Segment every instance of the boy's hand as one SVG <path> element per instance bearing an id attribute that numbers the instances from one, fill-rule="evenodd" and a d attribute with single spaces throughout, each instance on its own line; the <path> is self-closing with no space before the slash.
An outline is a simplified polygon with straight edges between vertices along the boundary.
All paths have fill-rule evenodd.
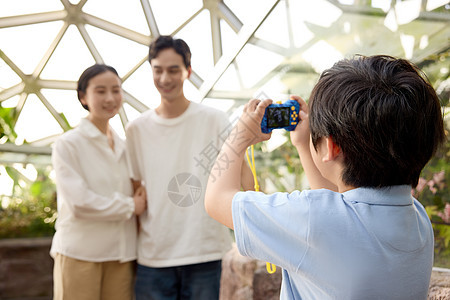
<path id="1" fill-rule="evenodd" d="M 261 127 L 261 123 L 266 109 L 272 102 L 272 100 L 268 99 L 262 101 L 257 99 L 252 99 L 244 106 L 243 113 L 238 122 L 232 131 L 239 136 L 234 138 L 246 144 L 239 146 L 244 146 L 244 150 L 245 149 L 252 145 L 257 143 L 263 141 L 270 139 L 271 133 L 268 134 L 262 133 Z"/>
<path id="2" fill-rule="evenodd" d="M 300 108 L 299 115 L 300 121 L 294 130 L 290 132 L 291 142 L 295 147 L 308 147 L 309 150 L 310 135 L 309 120 L 309 109 L 306 103 L 303 99 L 296 95 L 292 95 L 289 99 L 296 100 L 300 104 Z"/>

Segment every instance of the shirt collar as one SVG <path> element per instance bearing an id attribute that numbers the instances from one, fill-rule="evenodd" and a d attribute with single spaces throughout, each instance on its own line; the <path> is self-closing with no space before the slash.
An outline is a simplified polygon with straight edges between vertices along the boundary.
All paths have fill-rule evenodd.
<path id="1" fill-rule="evenodd" d="M 190 102 L 187 108 L 182 114 L 177 117 L 173 118 L 165 118 L 158 115 L 155 110 L 153 110 L 151 115 L 150 116 L 156 123 L 167 126 L 172 126 L 176 125 L 180 123 L 192 114 L 198 106 L 198 104 L 191 101 Z"/>
<path id="2" fill-rule="evenodd" d="M 93 123 L 86 118 L 82 118 L 77 128 L 81 131 L 81 133 L 89 138 L 94 138 L 92 139 L 98 138 L 103 140 L 106 144 L 109 147 L 106 135 L 101 132 Z M 114 140 L 114 152 L 116 157 L 120 157 L 124 150 L 125 150 L 125 146 L 122 140 L 112 128 L 110 127 L 111 132 Z"/>
<path id="3" fill-rule="evenodd" d="M 342 194 L 346 201 L 363 203 L 375 205 L 402 206 L 410 205 L 413 203 L 414 199 L 411 194 L 411 186 L 407 185 L 400 185 L 396 186 L 393 186 L 381 188 L 365 188 L 363 187 L 350 190 L 343 193 Z"/>
<path id="4" fill-rule="evenodd" d="M 78 126 L 78 129 L 85 135 L 92 138 L 101 137 L 105 137 L 106 140 L 106 135 L 101 132 L 93 123 L 86 118 L 82 118 Z"/>

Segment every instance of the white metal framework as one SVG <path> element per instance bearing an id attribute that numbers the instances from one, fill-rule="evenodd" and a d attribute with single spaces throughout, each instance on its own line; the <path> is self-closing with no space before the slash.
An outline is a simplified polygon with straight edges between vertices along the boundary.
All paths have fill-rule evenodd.
<path id="1" fill-rule="evenodd" d="M 0 32 L 7 28 L 60 21 L 62 25 L 40 60 L 31 73 L 25 73 L 3 48 L 1 44 L 17 42 L 13 40 L 3 40 L 0 44 L 0 58 L 22 81 L 11 86 L 4 86 L 0 81 L 0 103 L 18 96 L 16 122 L 20 117 L 29 95 L 36 95 L 64 132 L 73 127 L 42 93 L 42 89 L 73 90 L 77 87 L 74 80 L 45 79 L 41 76 L 70 26 L 76 27 L 95 62 L 104 63 L 104 57 L 86 26 L 91 26 L 147 47 L 152 39 L 162 34 L 177 35 L 203 12 L 208 11 L 213 65 L 208 74 L 199 75 L 194 64 L 190 81 L 198 92 L 199 101 L 209 97 L 226 101 L 233 100 L 236 107 L 263 90 L 268 89 L 275 78 L 284 85 L 275 92 L 306 94 L 311 88 L 320 70 L 320 62 L 328 60 L 328 56 L 345 57 L 355 54 L 386 54 L 408 58 L 419 64 L 434 55 L 449 54 L 450 23 L 449 4 L 445 1 L 418 0 L 402 1 L 383 1 L 383 7 L 374 7 L 373 1 L 357 1 L 315 0 L 315 8 L 311 8 L 312 1 L 296 0 L 275 0 L 253 1 L 253 7 L 243 12 L 239 5 L 246 1 L 204 0 L 197 10 L 171 32 L 160 32 L 158 20 L 153 9 L 154 2 L 150 0 L 139 0 L 142 11 L 141 17 L 145 19 L 149 33 L 145 34 L 91 14 L 84 10 L 87 0 L 75 1 L 61 0 L 62 10 L 0 17 Z M 244 49 L 263 49 L 265 53 L 271 53 L 282 58 L 275 66 L 261 74 L 255 69 L 256 81 L 250 86 L 244 84 L 242 70 L 245 63 Z M 54 136 L 25 145 L 19 146 L 5 144 L 0 141 L 0 161 L 9 162 L 15 159 L 4 156 L 8 153 L 39 154 L 48 155 Z M 133 91 L 124 89 L 124 102 L 138 112 L 146 111 L 150 107 L 133 95 Z M 217 89 L 216 85 L 226 72 L 231 72 L 239 86 L 232 90 Z M 147 62 L 147 56 L 135 57 L 136 63 L 128 68 L 122 78 L 124 83 Z M 235 33 L 232 43 L 224 40 L 224 25 Z M 127 124 L 129 117 L 123 107 L 119 113 L 123 127 Z M 274 42 L 276 35 L 287 35 L 287 41 L 284 45 Z M 311 36 L 307 39 L 299 36 L 300 26 Z M 260 64 L 265 64 L 266 58 L 259 52 L 254 52 L 259 58 Z M 204 43 L 205 39 L 199 36 L 197 40 L 188 43 Z M 311 21 L 305 14 L 317 14 L 316 19 Z M 5 0 L 0 3 L 0 10 L 9 3 Z M 405 45 L 407 38 L 412 42 L 409 50 Z M 334 12 L 334 16 L 326 14 L 327 10 Z M 23 161 L 22 157 L 16 156 L 16 161 Z M 410 9 L 414 1 L 416 8 Z M 421 43 L 426 37 L 426 45 Z"/>

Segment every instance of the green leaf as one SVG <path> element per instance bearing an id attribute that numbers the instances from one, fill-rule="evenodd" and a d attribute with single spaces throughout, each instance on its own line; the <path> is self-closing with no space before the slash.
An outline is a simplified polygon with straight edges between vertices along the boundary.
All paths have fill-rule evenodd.
<path id="1" fill-rule="evenodd" d="M 33 182 L 35 183 L 31 184 L 30 189 L 31 195 L 37 197 L 41 194 L 42 190 L 42 186 L 43 186 L 42 182 Z"/>
<path id="2" fill-rule="evenodd" d="M 428 205 L 430 206 L 425 206 L 425 209 L 427 214 L 430 219 L 433 217 L 431 216 L 436 216 L 438 211 L 437 208 L 437 206 L 433 205 L 432 206 Z"/>
<path id="3" fill-rule="evenodd" d="M 65 113 L 61 113 L 59 114 L 64 121 L 67 126 L 68 130 L 72 129 L 71 125 L 70 124 L 64 114 Z"/>

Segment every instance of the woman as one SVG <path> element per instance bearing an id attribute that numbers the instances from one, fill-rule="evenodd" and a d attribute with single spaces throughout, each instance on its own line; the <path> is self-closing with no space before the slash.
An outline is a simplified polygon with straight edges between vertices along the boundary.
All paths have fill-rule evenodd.
<path id="1" fill-rule="evenodd" d="M 136 216 L 141 214 L 146 208 L 146 195 L 144 187 L 139 187 L 134 193 L 128 170 L 124 143 L 109 125 L 109 120 L 116 115 L 122 104 L 122 96 L 121 81 L 115 69 L 109 66 L 97 64 L 85 69 L 78 82 L 78 97 L 83 107 L 89 111 L 87 119 L 82 119 L 78 127 L 62 135 L 55 144 L 52 159 L 56 175 L 58 210 L 58 218 L 56 224 L 56 231 L 50 252 L 55 261 L 54 266 L 54 300 L 85 299 L 132 299 L 133 262 L 136 258 L 136 237 L 137 233 Z"/>

